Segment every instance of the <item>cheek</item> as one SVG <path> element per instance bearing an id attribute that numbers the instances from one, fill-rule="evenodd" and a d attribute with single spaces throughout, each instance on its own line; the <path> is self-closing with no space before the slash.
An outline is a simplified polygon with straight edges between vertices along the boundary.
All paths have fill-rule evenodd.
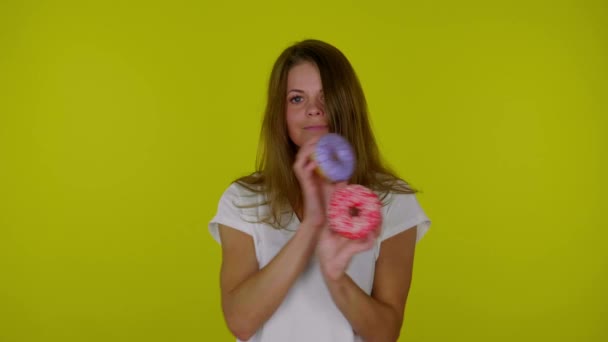
<path id="1" fill-rule="evenodd" d="M 299 142 L 298 129 L 297 130 L 298 124 L 297 117 L 294 112 L 287 109 L 286 112 L 286 120 L 288 132 L 289 136 L 294 143 L 299 146 Z"/>

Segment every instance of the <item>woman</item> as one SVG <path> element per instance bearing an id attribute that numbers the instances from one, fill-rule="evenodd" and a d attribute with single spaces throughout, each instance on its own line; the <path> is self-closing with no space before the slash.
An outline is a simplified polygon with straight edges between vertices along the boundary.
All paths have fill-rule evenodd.
<path id="1" fill-rule="evenodd" d="M 239 341 L 397 341 L 402 325 L 406 300 L 410 285 L 415 245 L 428 229 L 431 223 L 416 200 L 415 190 L 381 163 L 378 148 L 369 123 L 365 98 L 356 74 L 346 57 L 335 47 L 317 40 L 305 40 L 287 48 L 278 58 L 271 73 L 266 110 L 262 127 L 260 151 L 256 172 L 233 182 L 221 197 L 217 213 L 208 226 L 212 234 L 222 247 L 221 288 L 222 308 L 227 326 Z M 329 132 L 340 134 L 352 144 L 357 159 L 356 170 L 348 183 L 360 184 L 372 189 L 383 199 L 383 222 L 380 232 L 360 241 L 346 239 L 328 230 L 325 206 L 333 191 L 344 184 L 332 184 L 318 175 L 312 155 L 317 139 Z"/>

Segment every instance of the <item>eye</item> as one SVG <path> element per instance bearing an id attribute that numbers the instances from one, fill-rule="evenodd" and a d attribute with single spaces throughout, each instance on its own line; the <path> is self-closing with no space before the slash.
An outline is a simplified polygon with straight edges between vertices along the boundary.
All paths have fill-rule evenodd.
<path id="1" fill-rule="evenodd" d="M 289 102 L 296 104 L 301 103 L 303 101 L 303 97 L 298 95 L 294 96 L 289 99 Z"/>

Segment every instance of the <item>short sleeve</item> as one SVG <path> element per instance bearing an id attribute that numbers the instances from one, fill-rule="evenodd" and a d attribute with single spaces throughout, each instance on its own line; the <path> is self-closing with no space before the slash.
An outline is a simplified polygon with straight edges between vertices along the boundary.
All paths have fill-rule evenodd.
<path id="1" fill-rule="evenodd" d="M 244 220 L 243 209 L 239 207 L 241 204 L 243 196 L 239 190 L 239 185 L 232 183 L 222 195 L 219 201 L 217 212 L 210 222 L 208 227 L 211 234 L 216 241 L 221 244 L 219 233 L 219 224 L 225 225 L 243 232 L 249 235 L 253 236 L 253 232 L 252 223 Z"/>
<path id="2" fill-rule="evenodd" d="M 389 196 L 389 203 L 383 209 L 383 222 L 382 229 L 379 240 L 381 242 L 395 235 L 415 226 L 417 227 L 417 231 L 416 244 L 426 234 L 430 227 L 431 222 L 420 205 L 415 194 L 399 194 L 391 193 Z"/>

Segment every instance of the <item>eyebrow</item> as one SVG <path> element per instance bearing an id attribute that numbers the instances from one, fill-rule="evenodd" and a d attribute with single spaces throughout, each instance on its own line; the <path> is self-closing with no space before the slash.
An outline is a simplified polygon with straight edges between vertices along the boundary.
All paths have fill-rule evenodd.
<path id="1" fill-rule="evenodd" d="M 306 93 L 302 90 L 298 89 L 290 89 L 288 92 L 288 93 L 295 92 L 302 93 Z M 323 93 L 323 91 L 321 88 L 320 93 Z"/>

